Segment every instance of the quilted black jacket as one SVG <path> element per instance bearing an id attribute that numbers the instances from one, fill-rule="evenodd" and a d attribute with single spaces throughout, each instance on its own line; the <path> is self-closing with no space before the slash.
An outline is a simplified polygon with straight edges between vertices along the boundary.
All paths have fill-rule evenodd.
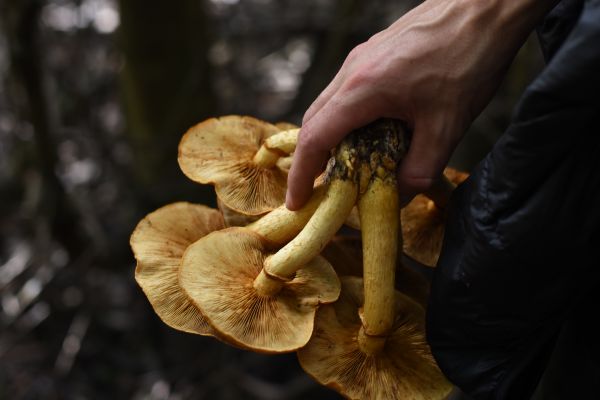
<path id="1" fill-rule="evenodd" d="M 443 250 L 433 280 L 427 320 L 428 339 L 435 357 L 445 374 L 472 399 L 530 399 L 535 390 L 539 399 L 598 399 L 600 395 L 595 387 L 600 381 L 600 329 L 596 328 L 600 314 L 600 1 L 568 1 L 564 0 L 548 15 L 538 32 L 547 62 L 546 67 L 524 93 L 507 130 L 491 151 L 453 195 Z"/>

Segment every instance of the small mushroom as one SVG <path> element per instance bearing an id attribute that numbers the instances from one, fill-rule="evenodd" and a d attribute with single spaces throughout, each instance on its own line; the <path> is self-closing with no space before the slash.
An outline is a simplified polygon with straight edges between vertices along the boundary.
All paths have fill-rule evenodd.
<path id="1" fill-rule="evenodd" d="M 184 254 L 180 274 L 180 284 L 188 295 L 219 333 L 220 337 L 237 346 L 267 353 L 279 353 L 293 351 L 305 345 L 311 337 L 317 306 L 335 301 L 339 297 L 340 284 L 335 272 L 328 262 L 320 256 L 315 258 L 296 271 L 295 275 L 284 281 L 279 281 L 267 276 L 263 282 L 270 287 L 256 288 L 255 279 L 262 273 L 264 260 L 269 256 L 268 246 L 263 237 L 245 228 L 229 228 L 208 235 L 190 246 Z"/>
<path id="2" fill-rule="evenodd" d="M 190 128 L 180 141 L 178 161 L 183 172 L 191 179 L 200 183 L 214 184 L 217 195 L 230 209 L 249 215 L 258 215 L 263 214 L 277 207 L 284 202 L 287 180 L 286 173 L 278 168 L 276 164 L 279 158 L 288 154 L 295 148 L 298 132 L 298 128 L 291 131 L 281 131 L 275 126 L 253 118 L 232 115 L 219 118 L 211 118 Z"/>
<path id="3" fill-rule="evenodd" d="M 385 346 L 380 352 L 373 354 L 365 353 L 361 347 L 359 338 L 363 329 L 363 323 L 359 315 L 364 302 L 363 281 L 355 277 L 342 277 L 342 293 L 336 303 L 322 306 L 317 313 L 314 335 L 307 345 L 298 351 L 298 358 L 303 369 L 320 383 L 334 389 L 350 399 L 386 400 L 401 399 L 426 400 L 440 400 L 447 396 L 452 387 L 437 367 L 425 338 L 425 312 L 421 306 L 399 292 L 395 292 L 392 304 L 395 316 L 391 331 L 385 341 Z"/>
<path id="4" fill-rule="evenodd" d="M 456 186 L 467 178 L 468 174 L 447 167 L 444 172 L 445 177 L 436 183 L 432 189 L 424 194 L 417 195 L 401 212 L 403 222 L 402 226 L 404 241 L 403 250 L 406 255 L 426 266 L 433 267 L 437 264 L 443 241 L 446 217 L 445 208 L 452 192 Z"/>
<path id="5" fill-rule="evenodd" d="M 305 344 L 311 336 L 315 310 L 319 304 L 334 301 L 339 294 L 339 281 L 335 272 L 326 260 L 319 257 L 302 267 L 294 276 L 285 281 L 276 280 L 271 277 L 264 277 L 263 286 L 257 288 L 255 283 L 271 250 L 282 245 L 298 234 L 307 222 L 325 195 L 326 187 L 316 187 L 306 206 L 296 211 L 290 211 L 283 205 L 244 228 L 232 228 L 213 233 L 191 245 L 183 256 L 180 277 L 180 285 L 219 333 L 219 337 L 234 345 L 268 353 L 292 351 Z M 288 331 L 291 325 L 300 329 L 292 334 Z"/>
<path id="6" fill-rule="evenodd" d="M 139 222 L 130 239 L 130 243 L 136 259 L 135 279 L 144 292 L 158 316 L 168 325 L 181 331 L 203 335 L 214 335 L 215 332 L 196 306 L 188 298 L 180 288 L 178 276 L 181 259 L 187 247 L 209 233 L 224 228 L 222 216 L 218 211 L 202 205 L 180 202 L 165 206 L 151 213 Z"/>

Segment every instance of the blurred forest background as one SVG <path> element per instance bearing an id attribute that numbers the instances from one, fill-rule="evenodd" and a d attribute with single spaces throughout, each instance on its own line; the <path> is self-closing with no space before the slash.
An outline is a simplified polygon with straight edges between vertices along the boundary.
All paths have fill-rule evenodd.
<path id="1" fill-rule="evenodd" d="M 338 395 L 313 383 L 300 369 L 294 355 L 262 356 L 230 348 L 212 339 L 183 334 L 168 328 L 158 319 L 132 277 L 135 264 L 129 245 L 129 236 L 138 221 L 149 212 L 170 202 L 184 200 L 214 205 L 212 190 L 187 180 L 177 167 L 177 142 L 188 127 L 210 116 L 245 114 L 272 121 L 300 122 L 303 112 L 333 76 L 350 49 L 395 20 L 419 2 L 391 0 L 176 0 L 0 0 L 0 399 L 336 399 Z M 534 37 L 524 46 L 495 99 L 474 124 L 454 156 L 452 164 L 468 171 L 484 156 L 505 127 L 519 94 L 543 64 Z"/>

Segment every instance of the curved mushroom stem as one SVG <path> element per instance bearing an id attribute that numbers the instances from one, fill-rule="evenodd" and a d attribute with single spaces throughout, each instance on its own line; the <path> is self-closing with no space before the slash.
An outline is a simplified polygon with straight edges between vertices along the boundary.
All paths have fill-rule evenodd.
<path id="1" fill-rule="evenodd" d="M 351 181 L 333 180 L 330 185 L 325 197 L 303 230 L 290 242 L 266 261 L 265 267 L 270 275 L 288 279 L 302 266 L 318 255 L 325 246 L 343 224 L 355 203 L 358 191 L 355 183 Z"/>
<path id="2" fill-rule="evenodd" d="M 299 129 L 292 129 L 290 130 L 282 131 L 275 134 L 266 139 L 255 155 L 253 161 L 257 166 L 265 168 L 271 168 L 275 166 L 280 157 L 289 155 L 295 150 Z"/>
<path id="3" fill-rule="evenodd" d="M 272 287 L 272 283 L 266 284 L 262 281 L 269 279 L 280 282 L 280 286 L 285 281 L 293 277 L 296 271 L 318 255 L 329 241 L 343 224 L 352 208 L 356 200 L 358 190 L 356 185 L 353 181 L 335 180 L 330 184 L 323 200 L 304 228 L 294 239 L 272 256 L 265 261 L 263 270 L 255 281 L 254 286 L 260 294 L 261 288 Z M 267 295 L 266 291 L 262 293 L 263 295 Z"/>
<path id="4" fill-rule="evenodd" d="M 268 286 L 261 281 L 269 278 L 273 279 L 286 280 L 293 276 L 298 269 L 318 255 L 335 233 L 343 224 L 355 203 L 358 195 L 358 189 L 354 180 L 355 174 L 354 166 L 356 151 L 352 145 L 356 135 L 349 135 L 338 147 L 331 172 L 332 177 L 323 199 L 306 225 L 296 237 L 276 253 L 265 261 L 262 273 L 256 278 L 254 286 L 257 290 Z"/>
<path id="5" fill-rule="evenodd" d="M 295 150 L 296 146 L 300 129 L 296 128 L 297 129 L 293 129 L 282 131 L 269 137 L 265 141 L 264 146 L 272 150 L 276 150 L 287 155 L 292 154 Z"/>
<path id="6" fill-rule="evenodd" d="M 259 149 L 253 158 L 253 162 L 258 166 L 264 168 L 271 168 L 275 166 L 281 155 L 275 151 L 269 149 L 263 145 Z"/>
<path id="7" fill-rule="evenodd" d="M 281 170 L 287 173 L 288 173 L 291 167 L 293 159 L 294 158 L 290 155 L 291 156 L 282 157 L 276 162 L 276 166 Z"/>
<path id="8" fill-rule="evenodd" d="M 246 226 L 247 227 L 267 240 L 273 247 L 280 246 L 288 242 L 296 236 L 307 223 L 325 196 L 327 186 L 319 186 L 314 189 L 311 197 L 307 203 L 300 209 L 296 211 L 290 211 L 283 205 L 270 212 L 258 220 L 251 223 Z"/>
<path id="9" fill-rule="evenodd" d="M 431 188 L 424 193 L 426 197 L 432 200 L 437 208 L 441 209 L 445 209 L 448 203 L 453 190 L 457 187 L 457 186 L 444 175 L 442 174 L 441 178 L 436 181 Z"/>

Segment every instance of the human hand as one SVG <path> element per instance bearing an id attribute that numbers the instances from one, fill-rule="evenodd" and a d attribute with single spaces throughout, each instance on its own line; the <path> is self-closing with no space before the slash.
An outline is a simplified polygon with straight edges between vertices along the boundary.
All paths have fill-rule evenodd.
<path id="1" fill-rule="evenodd" d="M 428 0 L 402 17 L 387 29 L 377 34 L 351 51 L 337 75 L 305 113 L 293 163 L 289 173 L 286 206 L 293 210 L 300 208 L 310 196 L 313 181 L 328 157 L 330 149 L 336 146 L 347 133 L 381 117 L 397 118 L 405 121 L 413 132 L 411 147 L 400 167 L 398 179 L 400 195 L 409 197 L 430 187 L 441 174 L 453 150 L 470 124 L 490 100 L 515 54 L 535 25 L 551 8 L 557 0 L 506 0 L 490 1 L 460 0 L 454 1 Z"/>

